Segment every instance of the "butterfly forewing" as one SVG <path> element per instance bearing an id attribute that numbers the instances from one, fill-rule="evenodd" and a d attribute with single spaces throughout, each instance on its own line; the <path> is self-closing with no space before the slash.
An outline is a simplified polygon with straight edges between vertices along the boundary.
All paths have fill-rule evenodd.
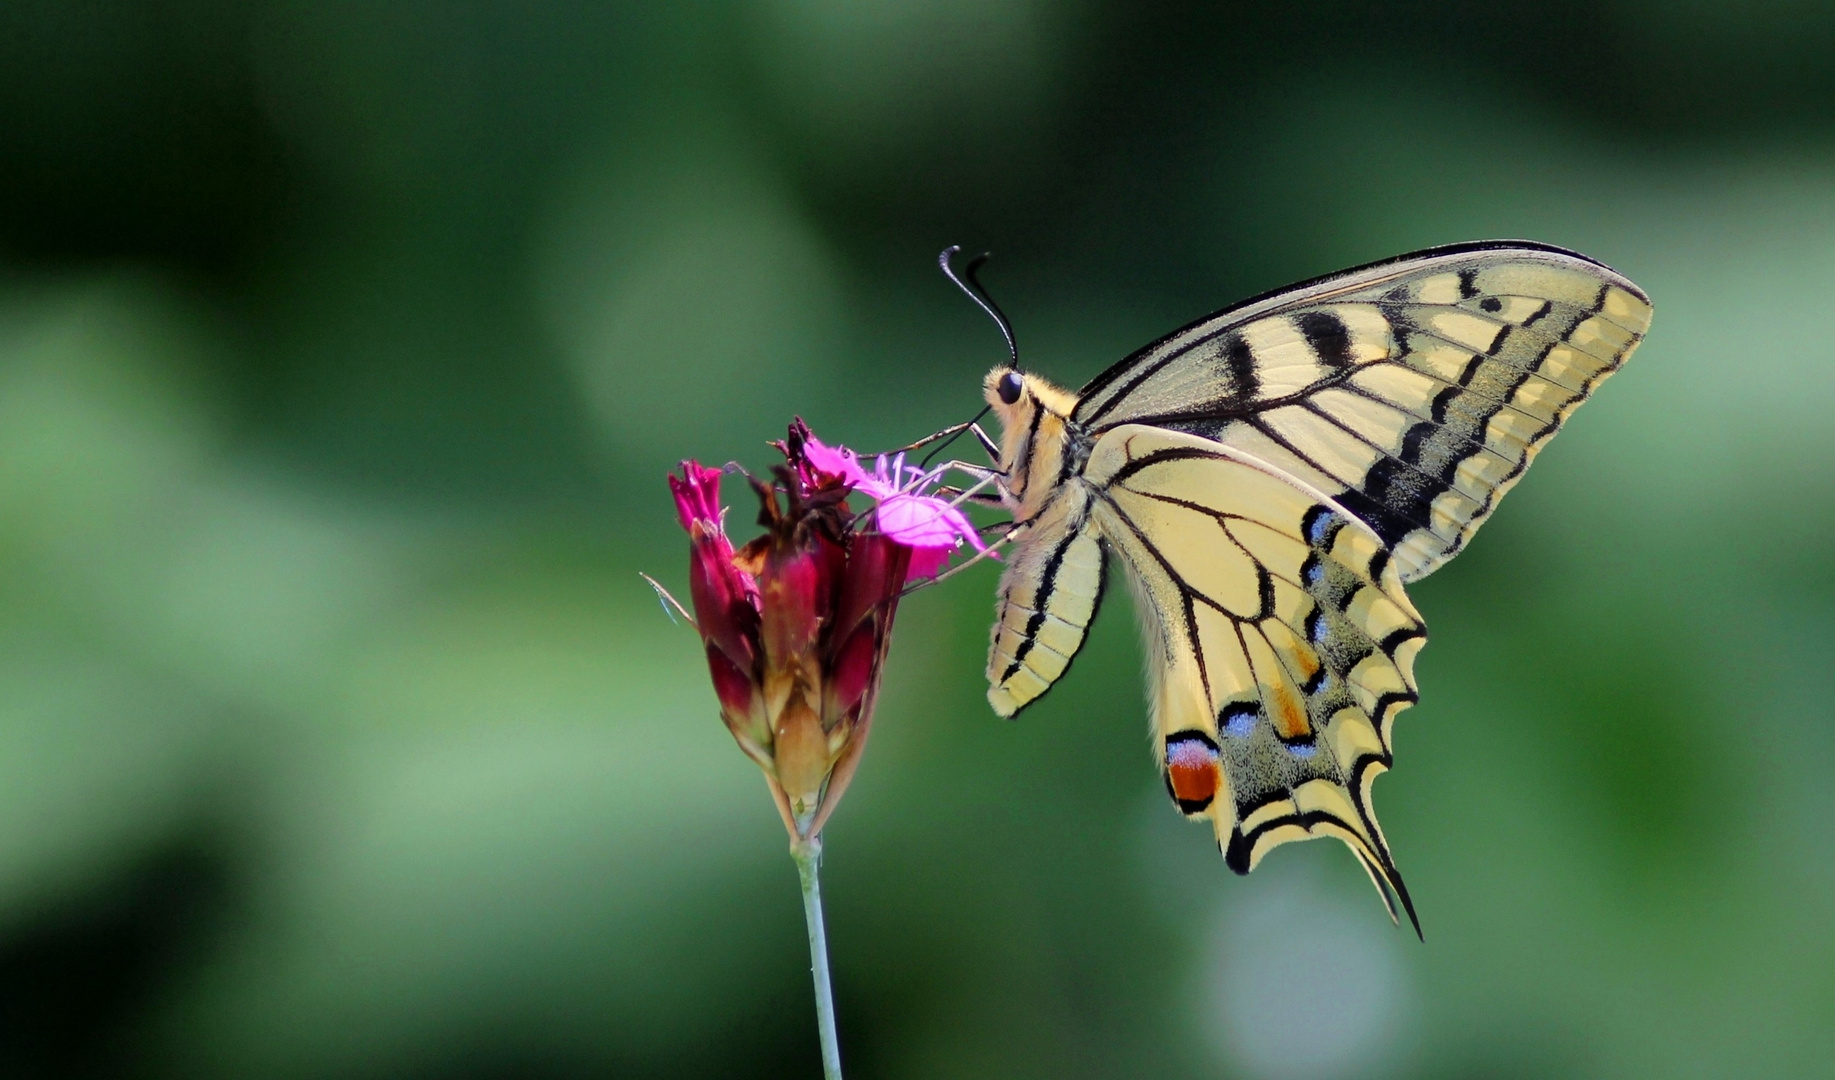
<path id="1" fill-rule="evenodd" d="M 1239 448 L 1334 497 L 1392 549 L 1404 580 L 1421 578 L 1459 551 L 1569 413 L 1630 354 L 1649 325 L 1651 310 L 1645 294 L 1615 272 L 1575 254 L 1527 245 L 1476 245 L 1425 253 L 1328 278 L 1220 313 L 1174 333 L 1099 376 L 1082 393 L 1072 418 L 1094 435 L 1124 423 L 1146 424 L 1201 435 Z"/>

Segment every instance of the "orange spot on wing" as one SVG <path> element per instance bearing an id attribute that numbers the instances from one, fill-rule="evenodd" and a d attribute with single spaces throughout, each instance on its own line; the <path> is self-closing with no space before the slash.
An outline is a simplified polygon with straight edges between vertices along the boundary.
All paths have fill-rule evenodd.
<path id="1" fill-rule="evenodd" d="M 1279 735 L 1284 739 L 1293 740 L 1309 737 L 1312 733 L 1307 715 L 1303 707 L 1294 697 L 1287 686 L 1281 686 L 1270 690 L 1265 699 L 1270 707 L 1271 719 Z"/>
<path id="2" fill-rule="evenodd" d="M 1166 749 L 1168 783 L 1174 797 L 1183 808 L 1192 809 L 1206 805 L 1214 799 L 1220 787 L 1219 771 L 1220 755 L 1215 748 L 1195 737 L 1168 742 Z"/>

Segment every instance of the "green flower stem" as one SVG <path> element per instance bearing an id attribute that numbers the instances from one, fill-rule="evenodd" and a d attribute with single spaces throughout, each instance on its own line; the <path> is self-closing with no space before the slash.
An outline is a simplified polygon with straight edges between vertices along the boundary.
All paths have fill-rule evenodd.
<path id="1" fill-rule="evenodd" d="M 817 1015 L 825 1080 L 842 1080 L 840 1060 L 818 875 L 822 849 L 820 836 L 793 841 L 790 850 L 799 872 L 805 909 L 817 1009 Z"/>

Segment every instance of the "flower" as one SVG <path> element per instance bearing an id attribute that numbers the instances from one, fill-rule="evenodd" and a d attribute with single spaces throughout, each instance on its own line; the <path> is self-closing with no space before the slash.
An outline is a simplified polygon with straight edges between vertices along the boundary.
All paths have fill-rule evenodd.
<path id="1" fill-rule="evenodd" d="M 978 552 L 986 550 L 978 532 L 957 507 L 939 498 L 922 494 L 939 480 L 946 470 L 942 467 L 927 472 L 920 467 L 906 467 L 901 453 L 888 462 L 885 456 L 878 457 L 874 474 L 865 472 L 852 450 L 826 447 L 809 434 L 805 454 L 813 466 L 829 474 L 842 476 L 856 489 L 876 500 L 876 523 L 880 532 L 913 549 L 908 578 L 932 578 L 946 565 L 951 554 L 965 541 Z"/>
<path id="2" fill-rule="evenodd" d="M 719 486 L 722 472 L 688 460 L 668 479 L 680 520 L 690 538 L 690 596 L 723 719 L 743 751 L 762 768 L 793 843 L 816 836 L 853 775 L 865 743 L 898 601 L 909 579 L 934 576 L 964 540 L 981 551 L 979 536 L 959 510 L 925 492 L 940 476 L 881 458 L 868 474 L 851 451 L 819 443 L 799 419 L 779 447 L 787 461 L 773 470 L 774 484 L 751 478 L 765 533 L 736 551 L 725 533 Z M 864 529 L 846 500 L 855 490 L 874 499 L 875 529 Z"/>

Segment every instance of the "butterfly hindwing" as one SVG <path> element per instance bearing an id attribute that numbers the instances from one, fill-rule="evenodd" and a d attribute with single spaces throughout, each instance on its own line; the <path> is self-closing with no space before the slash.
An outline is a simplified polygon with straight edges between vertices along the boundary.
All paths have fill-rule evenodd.
<path id="1" fill-rule="evenodd" d="M 1373 532 L 1322 494 L 1239 451 L 1193 435 L 1125 424 L 1097 439 L 1084 475 L 1095 494 L 1089 517 L 1129 570 L 1145 632 L 1156 744 L 1169 791 L 1184 813 L 1210 820 L 1231 867 L 1246 874 L 1269 850 L 1287 841 L 1330 835 L 1346 841 L 1378 882 L 1407 897 L 1370 803 L 1370 784 L 1389 764 L 1394 715 L 1416 700 L 1412 661 L 1426 637 L 1422 622 L 1405 594 L 1395 564 Z"/>
<path id="2" fill-rule="evenodd" d="M 1560 249 L 1511 243 L 1438 249 L 1323 279 L 1213 315 L 1156 342 L 1104 373 L 1083 390 L 1072 418 L 1094 437 L 1121 424 L 1143 424 L 1196 434 L 1236 447 L 1335 498 L 1392 549 L 1404 581 L 1423 577 L 1459 551 L 1574 408 L 1627 358 L 1648 328 L 1652 309 L 1642 290 L 1604 266 Z"/>

